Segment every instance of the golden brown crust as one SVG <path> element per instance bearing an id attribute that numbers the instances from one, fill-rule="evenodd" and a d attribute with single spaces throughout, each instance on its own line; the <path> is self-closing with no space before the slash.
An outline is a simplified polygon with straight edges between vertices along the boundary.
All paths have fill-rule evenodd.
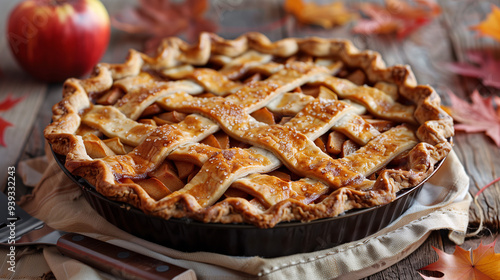
<path id="1" fill-rule="evenodd" d="M 437 161 L 446 157 L 452 146 L 449 140 L 453 133 L 453 120 L 441 109 L 439 95 L 429 86 L 418 85 L 409 67 L 400 65 L 387 68 L 380 55 L 373 51 L 360 51 L 350 42 L 345 40 L 314 38 L 289 38 L 273 42 L 260 33 L 247 33 L 234 40 L 226 40 L 214 34 L 202 33 L 197 45 L 190 45 L 177 38 L 166 38 L 154 58 L 131 49 L 125 64 L 97 64 L 92 77 L 84 80 L 68 79 L 63 87 L 63 100 L 53 107 L 53 121 L 45 130 L 45 136 L 55 152 L 66 156 L 66 168 L 75 175 L 86 178 L 101 193 L 111 199 L 127 202 L 151 214 L 166 218 L 187 217 L 206 222 L 229 223 L 245 222 L 261 227 L 271 227 L 280 222 L 295 220 L 306 221 L 335 216 L 353 208 L 371 207 L 392 201 L 400 189 L 415 186 L 431 174 Z M 144 177 L 156 170 L 167 159 L 181 159 L 199 165 L 200 170 L 193 174 L 183 188 L 168 194 L 168 187 L 155 192 L 150 186 L 161 185 L 161 180 L 143 181 Z M 325 133 L 331 129 L 341 131 L 363 148 L 340 159 L 334 159 L 315 144 L 327 142 Z M 196 143 L 219 129 L 234 139 L 256 146 L 225 149 L 208 147 Z M 293 114 L 288 123 L 269 125 L 256 121 L 249 115 L 266 106 L 276 114 Z M 159 118 L 136 122 L 149 107 L 151 111 L 166 109 L 189 114 L 176 122 Z M 346 79 L 335 77 L 343 65 L 350 69 L 357 69 L 368 82 L 379 87 L 359 86 Z M 282 164 L 305 178 L 288 182 L 269 175 L 248 175 L 255 173 L 267 173 Z M 380 131 L 355 113 L 368 114 L 396 123 L 407 123 Z M 94 100 L 117 88 L 124 93 L 114 105 L 93 105 Z M 96 137 L 79 135 L 81 125 L 89 126 L 110 138 L 104 141 Z M 258 199 L 253 203 L 242 197 L 222 196 L 230 186 Z M 311 97 L 295 90 L 303 85 L 320 86 L 319 95 Z M 406 163 L 393 169 L 382 167 L 407 150 Z M 225 64 L 218 71 L 191 66 L 203 66 L 210 62 Z M 244 84 L 236 81 L 253 73 L 267 78 L 254 77 Z M 404 105 L 395 99 L 398 95 L 412 104 Z M 173 80 L 158 79 L 148 70 Z M 384 88 L 395 89 L 391 94 L 380 91 Z M 198 94 L 206 94 L 204 98 L 193 98 Z M 288 60 L 282 64 L 271 60 Z M 345 103 L 336 99 L 349 99 Z M 294 61 L 304 56 L 304 61 Z"/>

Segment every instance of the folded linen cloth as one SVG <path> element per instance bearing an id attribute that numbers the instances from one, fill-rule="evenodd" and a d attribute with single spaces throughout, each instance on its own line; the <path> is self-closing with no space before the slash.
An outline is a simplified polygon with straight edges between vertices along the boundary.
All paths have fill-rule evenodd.
<path id="1" fill-rule="evenodd" d="M 61 170 L 48 150 L 48 165 L 40 182 L 29 196 L 22 197 L 21 205 L 27 212 L 44 221 L 53 228 L 82 233 L 125 248 L 184 267 L 193 269 L 199 279 L 357 279 L 371 275 L 396 263 L 410 254 L 422 244 L 433 230 L 450 229 L 450 239 L 459 244 L 463 243 L 468 223 L 468 210 L 472 199 L 468 192 L 469 179 L 454 152 L 450 154 L 440 169 L 423 187 L 414 204 L 401 217 L 379 232 L 363 239 L 320 251 L 275 258 L 247 257 L 237 257 L 205 252 L 187 253 L 167 248 L 131 235 L 119 229 L 97 214 L 82 195 L 81 189 L 70 180 Z M 29 260 L 23 260 L 23 267 L 49 267 L 57 279 L 113 279 L 112 277 L 62 255 L 53 247 L 43 247 L 43 254 L 32 254 Z M 5 267 L 0 267 L 0 277 L 10 276 Z M 12 279 L 24 279 L 22 273 L 18 271 Z M 1 249 L 1 256 L 6 256 Z"/>

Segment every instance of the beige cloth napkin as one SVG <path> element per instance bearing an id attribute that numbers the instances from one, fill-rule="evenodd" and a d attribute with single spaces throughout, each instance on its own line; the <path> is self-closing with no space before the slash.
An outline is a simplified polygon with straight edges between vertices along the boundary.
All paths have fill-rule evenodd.
<path id="1" fill-rule="evenodd" d="M 439 171 L 426 183 L 413 206 L 404 215 L 387 227 L 375 234 L 361 240 L 320 251 L 277 258 L 243 257 L 235 257 L 206 252 L 186 253 L 164 247 L 133 236 L 113 226 L 95 212 L 81 194 L 80 188 L 69 180 L 56 164 L 49 151 L 47 168 L 40 182 L 35 188 L 32 195 L 24 197 L 21 204 L 26 211 L 48 223 L 51 227 L 68 231 L 80 232 L 123 247 L 194 270 L 200 279 L 357 279 L 371 275 L 392 265 L 409 255 L 423 243 L 433 230 L 449 229 L 451 239 L 459 245 L 463 242 L 468 222 L 468 211 L 471 201 L 468 191 L 469 179 L 455 153 L 451 153 Z M 112 277 L 97 271 L 79 262 L 63 256 L 53 247 L 43 247 L 43 253 L 31 254 L 28 259 L 21 258 L 19 262 L 24 268 L 33 267 L 44 269 L 50 268 L 57 279 L 112 279 Z M 32 269 L 23 269 L 17 271 L 12 279 L 30 279 L 28 274 L 34 275 Z M 11 276 L 4 266 L 0 266 L 0 277 Z M 7 254 L 0 250 L 0 259 Z"/>

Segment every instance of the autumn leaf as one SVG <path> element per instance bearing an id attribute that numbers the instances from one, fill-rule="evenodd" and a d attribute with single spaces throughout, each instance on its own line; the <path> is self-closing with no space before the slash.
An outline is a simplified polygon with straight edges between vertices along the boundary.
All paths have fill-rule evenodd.
<path id="1" fill-rule="evenodd" d="M 24 97 L 16 98 L 14 98 L 9 94 L 4 100 L 0 102 L 0 112 L 4 112 L 9 110 L 24 99 Z M 9 122 L 7 121 L 2 118 L 0 118 L 0 145 L 6 147 L 6 145 L 4 137 L 6 129 L 10 126 L 14 126 Z"/>
<path id="2" fill-rule="evenodd" d="M 467 54 L 467 59 L 474 64 L 464 63 L 449 63 L 445 65 L 446 68 L 454 73 L 459 74 L 464 76 L 473 77 L 477 78 L 482 79 L 483 84 L 487 86 L 491 86 L 496 88 L 500 88 L 500 80 L 497 78 L 500 77 L 500 60 L 496 59 L 492 51 L 469 51 Z"/>
<path id="3" fill-rule="evenodd" d="M 293 14 L 300 23 L 307 24 L 318 25 L 327 28 L 331 28 L 335 26 L 343 25 L 359 16 L 355 13 L 350 11 L 344 6 L 343 2 L 335 2 L 323 5 L 320 5 L 313 2 L 309 2 L 305 3 L 301 0 L 285 0 L 285 10 L 289 13 Z"/>
<path id="4" fill-rule="evenodd" d="M 203 17 L 209 5 L 208 0 L 188 0 L 180 1 L 158 0 L 138 0 L 139 5 L 135 7 L 128 7 L 113 16 L 111 20 L 114 27 L 129 33 L 146 35 L 151 37 L 146 43 L 146 51 L 154 51 L 163 38 L 178 35 L 185 31 L 188 40 L 195 41 L 200 33 L 204 31 L 214 32 L 216 29 L 216 24 L 210 20 Z"/>
<path id="5" fill-rule="evenodd" d="M 390 34 L 395 33 L 399 39 L 407 36 L 417 29 L 426 24 L 441 13 L 441 7 L 433 0 L 415 0 L 416 5 L 411 5 L 401 0 L 385 0 L 385 6 L 374 3 L 363 3 L 359 5 L 359 10 L 369 18 L 360 20 L 353 29 L 353 32 L 363 34 Z"/>
<path id="6" fill-rule="evenodd" d="M 472 26 L 471 28 L 478 31 L 480 36 L 490 36 L 494 38 L 495 40 L 500 41 L 500 8 L 494 5 L 492 5 L 492 10 L 491 12 L 484 21 L 475 26 Z"/>
<path id="7" fill-rule="evenodd" d="M 500 110 L 498 109 L 500 106 L 500 98 L 491 98 L 493 97 L 483 98 L 476 89 L 471 96 L 472 103 L 469 103 L 458 97 L 451 91 L 447 91 L 448 95 L 450 98 L 452 105 L 448 110 L 455 121 L 460 123 L 455 125 L 455 130 L 460 131 L 464 131 L 468 133 L 485 132 L 495 143 L 500 148 Z M 496 103 L 497 109 L 493 108 Z"/>
<path id="8" fill-rule="evenodd" d="M 7 121 L 2 118 L 0 118 L 0 145 L 4 146 L 5 147 L 7 146 L 5 142 L 5 138 L 4 137 L 6 129 L 10 126 L 14 126 L 9 122 Z"/>
<path id="9" fill-rule="evenodd" d="M 25 98 L 23 97 L 17 98 L 13 98 L 11 94 L 9 94 L 4 100 L 0 102 L 0 112 L 8 111 L 9 110 L 18 103 L 22 101 Z"/>
<path id="10" fill-rule="evenodd" d="M 420 274 L 425 279 L 454 279 L 452 280 L 469 279 L 483 280 L 490 279 L 500 279 L 500 254 L 494 252 L 495 242 L 484 246 L 481 241 L 481 243 L 476 250 L 471 251 L 467 251 L 457 246 L 453 254 L 447 254 L 440 250 L 433 247 L 439 257 L 438 261 L 422 268 L 420 270 L 438 271 L 444 274 L 443 278 L 429 277 Z"/>

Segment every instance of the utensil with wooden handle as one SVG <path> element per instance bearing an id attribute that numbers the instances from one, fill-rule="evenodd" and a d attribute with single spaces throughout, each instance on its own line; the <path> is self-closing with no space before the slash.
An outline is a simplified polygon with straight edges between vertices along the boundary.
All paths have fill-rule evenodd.
<path id="1" fill-rule="evenodd" d="M 174 279 L 178 280 L 197 279 L 193 270 L 187 269 L 156 259 L 77 233 L 69 233 L 53 229 L 40 220 L 31 216 L 11 200 L 10 202 L 4 193 L 0 193 L 0 204 L 3 209 L 0 209 L 0 245 L 8 246 L 47 245 L 56 245 L 58 249 L 62 254 L 113 275 L 126 279 Z"/>

